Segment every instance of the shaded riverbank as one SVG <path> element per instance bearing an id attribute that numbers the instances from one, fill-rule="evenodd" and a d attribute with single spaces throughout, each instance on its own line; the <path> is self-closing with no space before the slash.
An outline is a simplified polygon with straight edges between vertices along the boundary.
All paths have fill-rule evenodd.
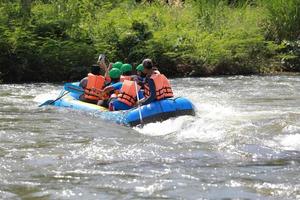
<path id="1" fill-rule="evenodd" d="M 199 76 L 266 74 L 285 71 L 296 72 L 300 70 L 300 45 L 299 38 L 300 24 L 299 0 L 291 0 L 285 2 L 280 0 L 270 1 L 261 0 L 257 1 L 232 1 L 218 0 L 212 1 L 200 0 L 170 5 L 158 0 L 151 3 L 140 2 L 128 0 L 124 1 L 119 0 L 95 2 L 90 0 L 79 2 L 75 0 L 35 1 L 22 0 L 22 1 L 13 0 L 8 2 L 0 2 L 0 80 L 6 83 L 27 82 L 52 82 L 78 80 L 86 74 L 90 67 L 96 60 L 99 53 L 105 53 L 111 62 L 119 60 L 130 63 L 136 66 L 146 57 L 152 58 L 163 73 L 170 77 Z"/>

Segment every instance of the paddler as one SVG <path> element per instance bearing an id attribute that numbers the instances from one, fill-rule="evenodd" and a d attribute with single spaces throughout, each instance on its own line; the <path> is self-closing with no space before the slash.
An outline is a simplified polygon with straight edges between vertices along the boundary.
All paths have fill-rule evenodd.
<path id="1" fill-rule="evenodd" d="M 111 111 L 124 110 L 128 110 L 132 108 L 136 105 L 137 101 L 137 93 L 141 99 L 143 97 L 143 93 L 140 90 L 141 86 L 137 85 L 138 84 L 134 81 L 130 80 L 124 80 L 124 81 L 120 90 L 119 89 L 119 93 L 114 99 L 113 97 L 109 103 L 109 110 Z"/>
<path id="2" fill-rule="evenodd" d="M 110 94 L 110 98 L 109 99 L 106 103 L 108 103 L 109 110 L 112 111 L 122 110 L 126 110 L 130 109 L 134 107 L 137 101 L 137 93 L 139 94 L 139 98 L 143 98 L 143 93 L 144 92 L 140 91 L 141 86 L 139 86 L 136 82 L 132 80 L 131 75 L 129 80 L 126 79 L 121 82 L 115 83 L 106 87 L 103 91 L 103 93 L 107 94 L 109 93 Z M 128 68 L 132 70 L 132 66 L 128 66 L 127 70 Z M 124 64 L 122 67 L 125 72 L 126 70 L 124 70 Z M 111 72 L 110 72 L 109 76 L 112 76 Z"/>
<path id="3" fill-rule="evenodd" d="M 117 68 L 113 68 L 109 71 L 108 76 L 110 77 L 110 81 L 102 91 L 101 89 L 100 95 L 102 98 L 102 100 L 99 100 L 97 104 L 106 107 L 108 107 L 108 104 L 111 99 L 116 97 L 120 90 L 122 86 L 122 82 L 120 82 L 121 71 Z"/>
<path id="4" fill-rule="evenodd" d="M 105 56 L 104 54 L 100 54 L 97 63 L 99 64 L 97 65 L 93 65 L 90 73 L 88 73 L 87 77 L 83 78 L 80 82 L 79 86 L 83 88 L 84 90 L 84 94 L 79 97 L 80 100 L 85 102 L 94 103 L 96 104 L 100 99 L 99 96 L 99 91 L 103 89 L 105 82 L 105 77 L 101 74 L 100 69 L 102 69 L 106 75 L 108 69 L 105 63 Z M 122 66 L 122 63 L 118 65 Z"/>
<path id="5" fill-rule="evenodd" d="M 83 88 L 84 90 L 84 94 L 83 94 L 78 98 L 82 101 L 96 104 L 97 103 L 99 99 L 98 94 L 97 92 L 103 89 L 105 80 L 104 76 L 100 75 L 100 70 L 99 66 L 95 65 L 93 65 L 90 73 L 88 73 L 87 77 L 83 78 L 80 82 L 79 86 Z"/>
<path id="6" fill-rule="evenodd" d="M 157 100 L 161 100 L 166 98 L 170 98 L 174 96 L 173 93 L 171 86 L 168 79 L 167 80 L 166 76 L 157 72 L 157 68 L 154 68 L 153 63 L 151 59 L 144 59 L 142 63 L 143 67 L 143 71 L 141 73 L 142 76 L 145 76 L 144 91 L 144 95 L 145 97 L 138 102 L 137 103 L 141 105 L 145 105 Z"/>

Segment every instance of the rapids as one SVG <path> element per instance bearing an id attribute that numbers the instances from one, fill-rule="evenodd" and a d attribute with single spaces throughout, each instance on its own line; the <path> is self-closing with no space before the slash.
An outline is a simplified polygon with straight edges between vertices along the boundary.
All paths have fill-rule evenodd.
<path id="1" fill-rule="evenodd" d="M 171 80 L 176 96 L 185 96 L 192 100 L 197 109 L 196 117 L 186 116 L 146 125 L 142 128 L 130 128 L 103 121 L 88 113 L 53 107 L 49 106 L 38 108 L 39 104 L 58 95 L 62 86 L 58 84 L 0 84 L 0 199 L 198 199 L 300 199 L 300 76 L 234 76 L 232 77 L 202 78 L 187 78 Z"/>

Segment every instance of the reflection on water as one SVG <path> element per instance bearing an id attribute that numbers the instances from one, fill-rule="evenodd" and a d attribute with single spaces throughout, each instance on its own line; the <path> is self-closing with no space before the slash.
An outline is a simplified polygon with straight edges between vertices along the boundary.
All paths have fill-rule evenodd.
<path id="1" fill-rule="evenodd" d="M 87 113 L 51 107 L 38 108 L 39 103 L 49 99 L 53 99 L 60 93 L 61 85 L 43 84 L 0 85 L 0 199 L 144 199 L 200 199 L 300 199 L 300 84 L 300 77 L 296 76 L 249 77 L 238 76 L 234 77 L 210 78 L 189 78 L 172 80 L 176 95 L 189 97 L 197 107 L 196 117 L 185 116 L 158 123 L 149 124 L 141 128 L 129 128 L 102 121 Z"/>

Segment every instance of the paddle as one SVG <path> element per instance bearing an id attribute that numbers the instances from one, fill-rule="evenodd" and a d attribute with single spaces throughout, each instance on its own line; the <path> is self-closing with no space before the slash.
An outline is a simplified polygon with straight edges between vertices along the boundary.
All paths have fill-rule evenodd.
<path id="1" fill-rule="evenodd" d="M 60 99 L 69 93 L 71 92 L 67 91 L 66 93 L 62 93 L 65 91 L 62 91 L 61 94 L 62 95 L 60 95 L 54 100 L 48 100 L 45 102 L 39 105 L 38 107 L 40 107 L 53 104 L 54 103 L 58 100 Z"/>
<path id="2" fill-rule="evenodd" d="M 107 58 L 105 55 L 106 54 L 100 54 L 98 58 L 98 61 L 97 62 L 102 70 L 104 70 L 104 76 L 105 78 L 108 77 L 110 76 L 108 74 L 110 69 L 111 69 L 109 60 Z M 106 63 L 107 61 L 107 65 Z"/>
<path id="3" fill-rule="evenodd" d="M 103 54 L 99 54 L 99 56 L 97 62 L 98 63 L 105 62 L 105 55 Z"/>
<path id="4" fill-rule="evenodd" d="M 69 92 L 80 94 L 83 94 L 84 93 L 84 89 L 82 87 L 74 85 L 71 83 L 65 83 L 64 86 L 64 90 L 68 91 Z"/>
<path id="5" fill-rule="evenodd" d="M 138 105 L 139 116 L 140 120 L 141 126 L 143 126 L 143 118 L 142 117 L 141 108 L 139 104 Z M 135 80 L 135 88 L 138 102 L 140 100 L 139 97 L 137 83 Z"/>
<path id="6" fill-rule="evenodd" d="M 54 100 L 48 100 L 45 102 L 39 105 L 38 107 L 41 107 L 46 105 L 50 105 L 54 103 L 58 100 L 60 99 L 71 92 L 73 93 L 77 93 L 82 94 L 84 91 L 81 87 L 74 85 L 71 83 L 65 83 L 64 86 L 64 88 L 58 97 Z M 68 91 L 65 93 L 63 92 Z"/>

